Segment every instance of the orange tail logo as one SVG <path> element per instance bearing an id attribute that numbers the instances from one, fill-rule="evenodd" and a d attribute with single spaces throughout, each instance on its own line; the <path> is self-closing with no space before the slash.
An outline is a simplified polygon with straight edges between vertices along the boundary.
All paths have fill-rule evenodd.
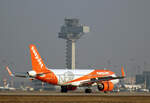
<path id="1" fill-rule="evenodd" d="M 31 57 L 32 65 L 32 69 L 36 71 L 37 73 L 42 72 L 46 70 L 46 67 L 43 61 L 40 56 L 40 55 L 37 50 L 35 46 L 36 45 L 31 44 L 30 47 Z"/>

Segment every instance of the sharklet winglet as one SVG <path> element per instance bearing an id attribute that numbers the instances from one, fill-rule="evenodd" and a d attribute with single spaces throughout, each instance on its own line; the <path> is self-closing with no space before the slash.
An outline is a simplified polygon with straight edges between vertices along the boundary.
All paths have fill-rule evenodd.
<path id="1" fill-rule="evenodd" d="M 121 67 L 122 77 L 125 77 L 124 67 L 122 65 Z"/>
<path id="2" fill-rule="evenodd" d="M 7 70 L 10 76 L 14 76 L 12 72 L 11 71 L 8 66 L 6 66 L 6 70 Z"/>

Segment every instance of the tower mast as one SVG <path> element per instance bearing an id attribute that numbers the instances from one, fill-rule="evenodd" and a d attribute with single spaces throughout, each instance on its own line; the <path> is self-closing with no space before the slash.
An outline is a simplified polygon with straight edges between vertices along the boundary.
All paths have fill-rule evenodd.
<path id="1" fill-rule="evenodd" d="M 59 33 L 58 37 L 66 40 L 66 68 L 71 69 L 75 70 L 74 69 L 76 68 L 75 55 L 75 44 L 77 40 L 81 38 L 82 34 L 83 36 L 84 34 L 89 32 L 89 28 L 90 27 L 79 24 L 79 19 L 73 18 L 69 19 L 65 18 L 64 21 L 64 25 L 61 26 L 61 31 Z"/>

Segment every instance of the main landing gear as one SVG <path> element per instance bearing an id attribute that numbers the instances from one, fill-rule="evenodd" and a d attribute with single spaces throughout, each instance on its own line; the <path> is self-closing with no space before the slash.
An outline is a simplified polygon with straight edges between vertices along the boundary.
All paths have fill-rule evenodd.
<path id="1" fill-rule="evenodd" d="M 68 91 L 67 86 L 61 86 L 61 93 L 67 93 Z M 90 88 L 86 88 L 85 91 L 85 93 L 92 93 L 92 89 Z"/>
<path id="2" fill-rule="evenodd" d="M 92 93 L 92 89 L 88 88 L 86 90 L 85 88 L 85 93 Z"/>
<path id="3" fill-rule="evenodd" d="M 68 89 L 67 91 L 67 86 L 61 86 L 61 93 L 67 93 Z"/>

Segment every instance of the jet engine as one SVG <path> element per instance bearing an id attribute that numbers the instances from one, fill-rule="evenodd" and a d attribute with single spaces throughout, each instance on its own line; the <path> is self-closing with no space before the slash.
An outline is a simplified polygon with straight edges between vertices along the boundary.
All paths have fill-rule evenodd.
<path id="1" fill-rule="evenodd" d="M 99 91 L 112 91 L 114 87 L 114 84 L 113 83 L 109 81 L 104 81 L 106 82 L 103 82 L 99 84 L 98 85 L 97 87 Z"/>
<path id="2" fill-rule="evenodd" d="M 37 75 L 38 74 L 34 71 L 28 71 L 27 74 L 31 77 L 36 77 Z"/>

